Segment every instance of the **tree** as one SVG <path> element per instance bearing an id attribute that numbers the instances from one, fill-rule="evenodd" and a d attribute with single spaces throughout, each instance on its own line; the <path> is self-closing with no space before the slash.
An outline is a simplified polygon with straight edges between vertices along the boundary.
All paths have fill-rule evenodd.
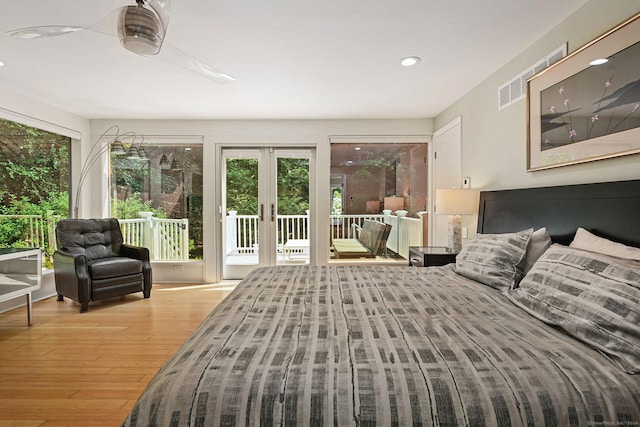
<path id="1" fill-rule="evenodd" d="M 278 214 L 283 215 L 304 215 L 309 208 L 309 159 L 285 158 L 278 158 L 277 194 Z M 258 211 L 258 159 L 228 159 L 226 165 L 226 199 L 227 211 L 235 210 L 241 215 L 255 215 Z"/>
<path id="2" fill-rule="evenodd" d="M 69 183 L 69 160 L 70 138 L 24 125 L 0 119 L 0 203 L 7 211 L 15 200 L 27 201 L 36 205 L 44 204 L 51 198 L 60 198 L 60 193 L 68 191 Z M 67 216 L 69 212 L 68 199 L 66 205 L 55 205 L 56 213 Z"/>
<path id="3" fill-rule="evenodd" d="M 0 119 L 0 215 L 23 216 L 29 215 L 41 217 L 40 224 L 45 235 L 53 229 L 46 226 L 44 221 L 58 216 L 65 217 L 69 216 L 69 164 L 70 138 L 17 123 Z M 41 241 L 39 236 L 34 242 L 34 219 L 23 217 L 9 217 L 0 222 L 0 246 L 9 247 L 21 247 L 41 245 L 46 255 L 51 255 L 54 249 L 50 246 L 51 236 Z M 46 266 L 50 266 L 49 258 L 45 256 L 42 260 Z"/>
<path id="4" fill-rule="evenodd" d="M 255 215 L 258 211 L 258 159 L 227 159 L 226 166 L 226 201 L 227 211 L 236 211 L 241 215 Z"/>
<path id="5" fill-rule="evenodd" d="M 281 215 L 304 215 L 309 208 L 309 163 L 308 159 L 289 158 L 278 158 L 278 183 L 277 187 L 278 191 L 278 213 Z"/>

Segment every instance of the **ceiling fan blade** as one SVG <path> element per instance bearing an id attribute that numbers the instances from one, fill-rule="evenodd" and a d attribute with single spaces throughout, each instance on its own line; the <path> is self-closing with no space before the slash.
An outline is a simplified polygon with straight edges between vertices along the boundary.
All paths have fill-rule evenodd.
<path id="1" fill-rule="evenodd" d="M 158 59 L 197 74 L 201 76 L 222 84 L 237 80 L 235 78 L 228 74 L 214 68 L 196 59 L 185 52 L 165 41 L 161 51 L 156 55 L 146 57 Z"/>
<path id="2" fill-rule="evenodd" d="M 107 15 L 92 23 L 80 26 L 76 25 L 56 25 L 38 26 L 28 27 L 5 32 L 11 37 L 22 39 L 32 39 L 52 37 L 65 35 L 83 30 L 87 30 L 109 35 L 116 35 L 116 30 L 117 18 L 120 12 L 123 8 L 121 7 L 114 10 Z"/>
<path id="3" fill-rule="evenodd" d="M 69 34 L 86 29 L 86 27 L 61 25 L 52 25 L 50 26 L 39 26 L 29 27 L 8 31 L 6 32 L 10 37 L 24 39 L 30 39 L 51 37 Z"/>
<path id="4" fill-rule="evenodd" d="M 162 23 L 164 29 L 164 33 L 162 34 L 163 38 L 166 33 L 169 21 L 170 15 L 170 0 L 147 0 L 147 4 L 153 9 L 160 19 Z"/>
<path id="5" fill-rule="evenodd" d="M 8 35 L 15 38 L 29 39 L 51 37 L 69 34 L 76 31 L 86 30 L 119 37 L 123 46 L 128 50 L 139 55 L 164 61 L 219 83 L 227 83 L 236 79 L 228 74 L 214 68 L 198 60 L 176 47 L 164 42 L 170 15 L 170 0 L 143 0 L 135 6 L 124 6 L 116 9 L 102 18 L 88 25 L 82 26 L 67 26 L 63 25 L 37 26 L 8 31 Z"/>

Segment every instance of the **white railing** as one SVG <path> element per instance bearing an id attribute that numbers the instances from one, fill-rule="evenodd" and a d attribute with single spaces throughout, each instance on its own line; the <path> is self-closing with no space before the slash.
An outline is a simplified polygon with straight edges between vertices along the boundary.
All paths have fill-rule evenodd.
<path id="1" fill-rule="evenodd" d="M 363 226 L 365 219 L 381 222 L 383 222 L 384 215 L 380 214 L 368 214 L 366 215 L 330 215 L 331 225 L 330 235 L 332 239 L 339 238 L 355 238 L 355 229 Z"/>
<path id="2" fill-rule="evenodd" d="M 332 239 L 337 238 L 355 238 L 354 229 L 358 227 L 362 227 L 366 219 L 387 223 L 392 226 L 387 242 L 387 248 L 405 258 L 409 256 L 409 246 L 423 246 L 423 233 L 426 217 L 412 218 L 406 217 L 406 211 L 398 211 L 397 215 L 392 215 L 390 211 L 384 211 L 383 214 L 345 215 L 330 215 L 330 235 Z M 259 244 L 258 229 L 259 216 L 255 215 L 237 215 L 237 211 L 230 211 L 225 219 L 226 245 L 226 255 L 252 255 L 257 254 Z M 282 252 L 285 243 L 290 240 L 309 240 L 309 216 L 307 211 L 307 215 L 277 215 L 278 251 Z"/>
<path id="3" fill-rule="evenodd" d="M 38 215 L 0 215 L 0 225 L 9 225 L 12 229 L 20 234 L 19 238 L 20 246 L 25 245 L 31 247 L 38 247 L 44 250 L 50 254 L 52 254 L 56 247 L 55 234 L 55 226 L 62 216 L 58 215 L 54 215 L 53 211 L 48 211 L 46 216 Z M 18 242 L 0 242 L 3 246 Z"/>
<path id="4" fill-rule="evenodd" d="M 387 248 L 395 252 L 404 258 L 408 260 L 409 252 L 409 246 L 423 246 L 423 232 L 424 228 L 423 221 L 427 221 L 425 216 L 419 214 L 419 218 L 414 218 L 406 217 L 407 211 L 399 210 L 395 215 L 391 215 L 391 211 L 384 211 L 384 222 L 391 225 L 390 233 L 387 242 Z"/>
<path id="5" fill-rule="evenodd" d="M 46 239 L 44 221 L 42 215 L 0 215 L 0 224 L 10 224 L 11 228 L 16 229 L 21 229 L 21 240 L 26 246 L 44 248 Z"/>
<path id="6" fill-rule="evenodd" d="M 237 211 L 230 211 L 226 219 L 226 246 L 227 254 L 256 254 L 259 245 L 258 228 L 259 217 L 255 215 L 237 215 Z M 290 240 L 309 240 L 309 215 L 307 210 L 307 215 L 278 215 L 276 219 L 277 223 L 278 247 L 280 253 L 285 243 Z"/>
<path id="7" fill-rule="evenodd" d="M 149 249 L 151 260 L 158 261 L 166 261 L 189 260 L 189 246 L 188 223 L 188 219 L 165 219 L 146 216 L 145 218 L 127 219 L 123 219 L 119 220 L 123 235 L 124 242 L 133 245 L 146 247 Z"/>
<path id="8" fill-rule="evenodd" d="M 309 211 L 307 211 L 306 215 L 277 215 L 278 245 L 282 245 L 289 240 L 309 240 Z"/>
<path id="9" fill-rule="evenodd" d="M 258 243 L 258 223 L 259 217 L 256 215 L 237 215 L 237 211 L 230 211 L 226 219 L 226 254 L 253 254 L 257 253 Z"/>

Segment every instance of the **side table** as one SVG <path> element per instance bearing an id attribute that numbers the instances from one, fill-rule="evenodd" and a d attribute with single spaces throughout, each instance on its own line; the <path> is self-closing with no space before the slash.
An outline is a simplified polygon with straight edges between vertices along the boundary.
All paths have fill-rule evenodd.
<path id="1" fill-rule="evenodd" d="M 440 266 L 455 262 L 457 253 L 455 253 L 446 247 L 428 246 L 409 246 L 409 266 L 421 267 Z"/>

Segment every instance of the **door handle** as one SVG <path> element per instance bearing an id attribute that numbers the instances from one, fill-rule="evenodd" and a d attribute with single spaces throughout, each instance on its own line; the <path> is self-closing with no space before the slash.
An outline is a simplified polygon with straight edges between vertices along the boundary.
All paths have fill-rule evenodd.
<path id="1" fill-rule="evenodd" d="M 275 219 L 275 205 L 273 204 L 271 204 L 271 221 L 273 222 Z"/>
<path id="2" fill-rule="evenodd" d="M 260 212 L 259 217 L 261 222 L 265 221 L 264 220 L 264 204 L 261 204 L 260 207 Z"/>

